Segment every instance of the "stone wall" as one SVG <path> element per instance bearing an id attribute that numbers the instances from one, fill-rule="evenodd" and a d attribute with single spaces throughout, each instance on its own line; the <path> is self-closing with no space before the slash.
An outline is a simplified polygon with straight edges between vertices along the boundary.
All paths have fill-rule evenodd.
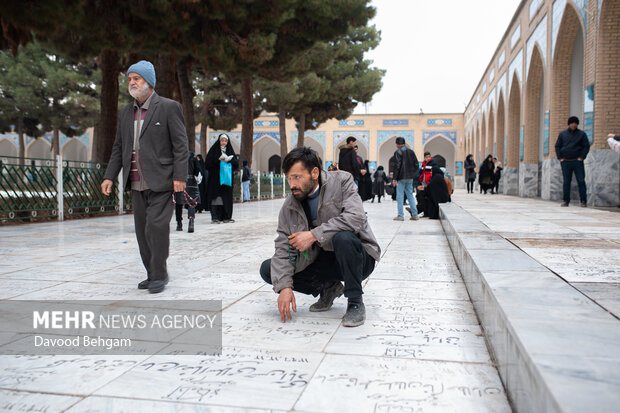
<path id="1" fill-rule="evenodd" d="M 518 192 L 520 197 L 534 198 L 538 196 L 538 164 L 520 164 L 518 170 L 518 177 L 519 181 L 518 188 Z"/>
<path id="2" fill-rule="evenodd" d="M 591 150 L 588 155 L 585 161 L 587 194 L 588 198 L 588 205 L 593 206 L 613 206 L 620 205 L 620 171 L 619 167 L 620 161 L 620 156 L 618 153 L 608 149 L 603 149 L 599 150 Z"/>
<path id="3" fill-rule="evenodd" d="M 503 186 L 502 192 L 507 195 L 518 195 L 519 191 L 519 173 L 518 168 L 514 167 L 506 167 L 502 172 L 502 178 L 499 184 Z"/>

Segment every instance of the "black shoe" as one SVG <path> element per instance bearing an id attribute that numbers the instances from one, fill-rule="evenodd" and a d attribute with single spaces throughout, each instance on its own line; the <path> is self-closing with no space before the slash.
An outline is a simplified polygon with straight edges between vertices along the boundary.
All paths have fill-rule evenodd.
<path id="1" fill-rule="evenodd" d="M 176 232 L 177 231 L 182 231 L 183 229 L 182 227 L 182 223 L 181 222 L 177 222 Z"/>
<path id="2" fill-rule="evenodd" d="M 188 229 L 188 233 L 193 233 L 194 231 L 194 218 L 190 218 L 189 221 Z"/>
<path id="3" fill-rule="evenodd" d="M 224 219 L 223 222 L 226 223 L 234 223 L 235 221 L 235 220 L 231 218 L 232 219 Z"/>
<path id="4" fill-rule="evenodd" d="M 567 202 L 563 202 L 559 205 L 562 207 L 568 207 L 569 205 L 569 203 Z"/>
<path id="5" fill-rule="evenodd" d="M 586 208 L 587 207 L 587 203 L 583 202 L 579 205 L 583 208 Z"/>
<path id="6" fill-rule="evenodd" d="M 343 318 L 342 325 L 346 327 L 355 327 L 364 324 L 365 320 L 365 307 L 363 301 L 362 303 L 348 304 L 347 310 Z"/>
<path id="7" fill-rule="evenodd" d="M 411 217 L 412 218 L 413 218 L 413 214 L 410 207 L 406 207 L 406 209 L 405 207 L 406 211 L 410 213 Z"/>
<path id="8" fill-rule="evenodd" d="M 321 312 L 329 310 L 333 304 L 333 301 L 338 297 L 342 295 L 344 291 L 344 286 L 340 281 L 336 281 L 329 287 L 325 288 L 321 291 L 319 300 L 315 303 L 310 306 L 309 311 L 312 312 Z"/>
<path id="9" fill-rule="evenodd" d="M 150 294 L 151 293 L 159 293 L 163 291 L 168 282 L 168 277 L 167 277 L 163 280 L 156 280 L 150 281 L 148 288 Z"/>
<path id="10" fill-rule="evenodd" d="M 148 289 L 150 284 L 151 280 L 147 278 L 148 279 L 146 279 L 142 281 L 138 284 L 138 289 Z"/>

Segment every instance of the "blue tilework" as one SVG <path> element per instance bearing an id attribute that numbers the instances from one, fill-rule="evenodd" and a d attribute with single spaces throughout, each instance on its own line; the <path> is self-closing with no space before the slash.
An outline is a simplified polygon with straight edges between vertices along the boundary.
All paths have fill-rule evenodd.
<path id="1" fill-rule="evenodd" d="M 422 143 L 423 147 L 429 140 L 439 135 L 443 136 L 449 139 L 456 147 L 457 141 L 458 132 L 455 130 L 440 131 L 434 130 L 423 130 Z"/>
<path id="2" fill-rule="evenodd" d="M 382 122 L 384 127 L 385 126 L 408 126 L 409 122 L 407 119 L 384 119 Z"/>
<path id="3" fill-rule="evenodd" d="M 511 63 L 508 70 L 509 76 L 509 91 L 512 86 L 513 74 L 516 72 L 519 81 L 520 87 L 523 83 L 522 76 L 523 50 L 522 49 L 515 57 Z"/>
<path id="4" fill-rule="evenodd" d="M 210 132 L 209 135 L 209 148 L 217 141 L 218 137 L 221 133 L 226 133 L 232 141 L 234 141 L 240 148 L 241 144 L 241 132 Z"/>
<path id="5" fill-rule="evenodd" d="M 452 119 L 448 119 L 444 118 L 445 119 L 428 119 L 427 121 L 427 125 L 432 126 L 451 126 L 453 123 Z"/>
<path id="6" fill-rule="evenodd" d="M 377 153 L 379 153 L 379 149 L 383 143 L 391 138 L 396 136 L 400 136 L 404 138 L 407 143 L 413 148 L 414 142 L 414 130 L 386 131 L 381 131 L 381 130 L 377 132 Z"/>
<path id="7" fill-rule="evenodd" d="M 521 36 L 521 33 L 520 24 L 513 33 L 511 37 L 510 43 L 510 47 L 511 49 L 515 47 Z"/>
<path id="8" fill-rule="evenodd" d="M 309 137 L 315 140 L 320 144 L 324 150 L 326 146 L 326 132 L 322 131 L 305 131 L 304 135 L 304 139 Z M 299 135 L 297 131 L 293 131 L 290 133 L 291 139 L 291 148 L 295 147 L 298 141 L 298 135 Z"/>
<path id="9" fill-rule="evenodd" d="M 368 149 L 369 147 L 369 138 L 370 134 L 369 131 L 334 131 L 333 134 L 333 148 L 335 149 L 343 141 L 345 141 L 348 136 L 353 136 L 359 141 L 363 142 Z"/>
<path id="10" fill-rule="evenodd" d="M 19 146 L 19 138 L 17 133 L 7 133 L 5 134 L 0 134 L 0 141 L 5 139 L 9 141 L 14 144 L 17 149 Z"/>
<path id="11" fill-rule="evenodd" d="M 537 44 L 540 49 L 543 61 L 543 65 L 546 65 L 547 57 L 547 17 L 545 16 L 538 25 L 535 30 L 529 38 L 526 45 L 527 49 L 527 59 L 526 63 L 528 74 L 529 72 L 529 67 L 531 62 L 531 58 L 535 44 Z"/>
<path id="12" fill-rule="evenodd" d="M 280 141 L 280 136 L 279 132 L 254 132 L 253 137 L 253 144 L 254 144 L 260 139 L 265 136 L 266 136 L 276 141 L 279 145 Z"/>
<path id="13" fill-rule="evenodd" d="M 530 20 L 533 18 L 541 4 L 542 4 L 543 0 L 532 0 L 529 7 L 529 18 Z"/>
<path id="14" fill-rule="evenodd" d="M 550 117 L 550 111 L 548 110 L 544 112 L 543 137 L 543 152 L 545 156 L 549 155 L 549 149 L 550 141 L 549 139 L 550 135 L 549 131 Z"/>
<path id="15" fill-rule="evenodd" d="M 278 127 L 279 125 L 279 121 L 275 120 L 265 120 L 261 121 L 254 121 L 254 126 L 257 127 Z"/>
<path id="16" fill-rule="evenodd" d="M 340 128 L 341 127 L 360 126 L 364 126 L 364 120 L 340 120 L 338 123 Z"/>

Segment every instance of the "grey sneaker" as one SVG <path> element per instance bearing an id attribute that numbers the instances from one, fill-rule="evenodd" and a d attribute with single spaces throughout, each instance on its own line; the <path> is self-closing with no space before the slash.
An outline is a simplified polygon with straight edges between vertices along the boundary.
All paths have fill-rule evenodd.
<path id="1" fill-rule="evenodd" d="M 312 312 L 321 312 L 329 310 L 333 304 L 334 300 L 342 295 L 344 291 L 344 285 L 338 281 L 334 283 L 334 284 L 327 288 L 324 288 L 321 293 L 318 301 L 310 306 L 309 311 Z"/>
<path id="2" fill-rule="evenodd" d="M 400 216 L 395 216 L 397 217 L 393 218 L 393 220 L 398 221 L 404 221 L 404 217 Z"/>
<path id="3" fill-rule="evenodd" d="M 365 320 L 365 307 L 363 302 L 358 304 L 349 304 L 346 312 L 343 318 L 342 325 L 346 327 L 355 327 L 364 324 Z"/>
<path id="4" fill-rule="evenodd" d="M 421 218 L 417 215 L 412 215 L 410 218 L 410 220 L 418 220 Z"/>

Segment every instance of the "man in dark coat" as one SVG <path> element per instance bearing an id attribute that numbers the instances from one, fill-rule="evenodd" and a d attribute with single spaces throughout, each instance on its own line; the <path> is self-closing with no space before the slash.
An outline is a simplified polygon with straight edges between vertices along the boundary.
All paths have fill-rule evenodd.
<path id="1" fill-rule="evenodd" d="M 404 212 L 403 208 L 405 194 L 410 202 L 410 208 L 411 220 L 415 220 L 419 219 L 415 201 L 413 195 L 413 179 L 415 174 L 419 167 L 419 163 L 413 150 L 405 146 L 405 139 L 402 137 L 396 137 L 396 143 L 397 149 L 394 154 L 395 161 L 393 181 L 397 194 L 397 216 L 393 219 L 397 221 L 404 221 Z"/>
<path id="2" fill-rule="evenodd" d="M 590 143 L 588 138 L 584 131 L 578 129 L 579 119 L 572 115 L 568 120 L 568 128 L 560 133 L 555 145 L 556 156 L 560 160 L 562 169 L 563 179 L 563 202 L 561 206 L 566 207 L 570 204 L 571 181 L 574 172 L 579 188 L 579 193 L 582 207 L 587 207 L 587 194 L 585 180 L 585 174 L 584 161 L 590 149 Z"/>
<path id="3" fill-rule="evenodd" d="M 219 135 L 218 141 L 213 144 L 208 153 L 206 159 L 206 165 L 209 177 L 207 191 L 207 204 L 210 208 L 212 219 L 212 223 L 218 224 L 222 222 L 226 223 L 235 221 L 232 219 L 233 205 L 232 186 L 224 185 L 220 183 L 220 170 L 222 162 L 230 163 L 233 171 L 238 170 L 238 160 L 228 136 L 224 133 Z"/>
<path id="4" fill-rule="evenodd" d="M 182 108 L 178 102 L 158 96 L 154 91 L 156 81 L 155 70 L 151 63 L 143 60 L 131 66 L 127 73 L 129 80 L 129 93 L 136 100 L 120 109 L 116 136 L 108 166 L 101 187 L 103 194 L 110 195 L 114 181 L 122 168 L 123 172 L 122 183 L 126 185 L 131 182 L 133 209 L 136 235 L 142 260 L 147 272 L 147 278 L 138 284 L 138 289 L 147 289 L 152 293 L 158 293 L 164 290 L 168 277 L 166 262 L 169 254 L 169 225 L 174 210 L 172 202 L 172 192 L 181 192 L 185 190 L 187 174 L 188 146 Z"/>
<path id="5" fill-rule="evenodd" d="M 188 173 L 186 181 L 186 192 L 175 192 L 175 212 L 177 224 L 176 231 L 183 231 L 182 218 L 183 208 L 185 207 L 188 211 L 188 233 L 193 233 L 195 228 L 194 229 L 195 214 L 197 205 L 200 201 L 200 195 L 197 176 L 201 175 L 198 161 L 194 153 L 190 151 L 188 159 Z"/>
<path id="6" fill-rule="evenodd" d="M 346 140 L 346 144 L 338 146 L 339 152 L 338 168 L 342 171 L 346 171 L 352 174 L 357 186 L 362 175 L 361 172 L 362 167 L 357 160 L 357 154 L 355 150 L 356 144 L 356 137 L 349 136 Z"/>

